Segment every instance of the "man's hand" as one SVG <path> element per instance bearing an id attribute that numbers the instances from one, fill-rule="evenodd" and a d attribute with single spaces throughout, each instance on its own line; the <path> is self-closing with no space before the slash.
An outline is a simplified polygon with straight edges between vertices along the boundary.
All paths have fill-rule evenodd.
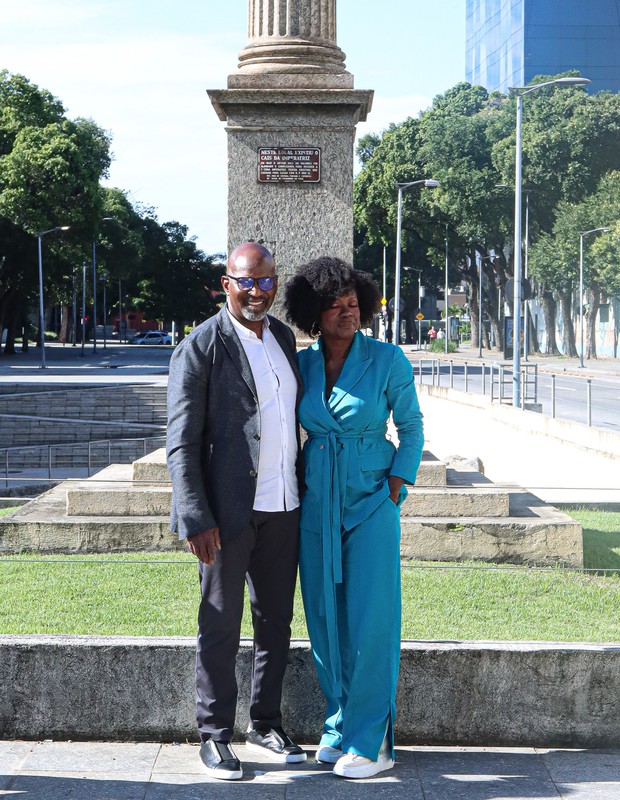
<path id="1" fill-rule="evenodd" d="M 187 544 L 190 551 L 203 563 L 208 566 L 215 564 L 216 555 L 216 551 L 221 549 L 221 545 L 219 532 L 219 528 L 211 528 L 187 538 Z"/>

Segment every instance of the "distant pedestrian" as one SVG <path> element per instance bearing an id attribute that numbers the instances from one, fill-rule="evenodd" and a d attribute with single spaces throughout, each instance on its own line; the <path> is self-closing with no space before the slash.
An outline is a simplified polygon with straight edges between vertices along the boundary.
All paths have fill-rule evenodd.
<path id="1" fill-rule="evenodd" d="M 438 335 L 437 330 L 433 327 L 431 327 L 429 331 L 429 339 L 431 342 L 435 340 L 436 339 Z"/>
<path id="2" fill-rule="evenodd" d="M 444 340 L 445 338 L 445 333 L 443 329 L 440 329 L 436 334 L 437 338 L 440 340 Z"/>

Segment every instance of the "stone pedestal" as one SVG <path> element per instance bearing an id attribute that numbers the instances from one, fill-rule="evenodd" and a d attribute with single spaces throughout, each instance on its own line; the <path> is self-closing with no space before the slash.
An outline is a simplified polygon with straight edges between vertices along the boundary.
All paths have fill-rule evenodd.
<path id="1" fill-rule="evenodd" d="M 351 262 L 353 255 L 353 166 L 356 123 L 365 120 L 371 107 L 373 92 L 353 89 L 353 77 L 344 68 L 344 54 L 336 45 L 335 0 L 249 0 L 248 44 L 240 54 L 237 72 L 229 76 L 227 88 L 207 92 L 219 118 L 227 123 L 228 145 L 228 251 L 244 240 L 256 240 L 273 252 L 282 285 L 301 263 L 321 255 L 333 255 Z"/>

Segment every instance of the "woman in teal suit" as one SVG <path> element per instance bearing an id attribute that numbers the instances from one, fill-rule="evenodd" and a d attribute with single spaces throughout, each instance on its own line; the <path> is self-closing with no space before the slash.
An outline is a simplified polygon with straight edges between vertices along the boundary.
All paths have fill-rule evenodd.
<path id="1" fill-rule="evenodd" d="M 308 437 L 304 447 L 306 489 L 301 511 L 300 576 L 308 627 L 320 684 L 327 701 L 326 718 L 316 760 L 334 765 L 334 774 L 350 778 L 367 778 L 393 766 L 395 702 L 399 663 L 401 610 L 399 505 L 406 494 L 405 482 L 414 483 L 423 448 L 422 420 L 410 365 L 400 348 L 364 336 L 359 329 L 369 323 L 379 307 L 379 291 L 368 275 L 335 258 L 321 258 L 303 266 L 286 287 L 285 302 L 288 319 L 303 331 L 319 338 L 313 345 L 297 355 L 305 389 L 298 414 Z M 390 413 L 398 431 L 398 450 L 386 435 Z"/>

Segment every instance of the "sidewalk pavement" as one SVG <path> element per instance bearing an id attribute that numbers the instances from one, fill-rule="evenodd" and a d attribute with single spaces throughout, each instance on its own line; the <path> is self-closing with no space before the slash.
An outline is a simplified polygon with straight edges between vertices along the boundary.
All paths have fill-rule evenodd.
<path id="1" fill-rule="evenodd" d="M 232 782 L 218 781 L 207 776 L 199 758 L 198 746 L 189 744 L 0 741 L 0 796 L 32 800 L 213 800 L 226 797 L 256 800 L 291 800 L 352 798 L 359 800 L 381 797 L 397 800 L 505 800 L 618 800 L 620 796 L 620 751 L 460 747 L 398 747 L 395 769 L 368 780 L 344 780 L 333 776 L 329 767 L 317 764 L 313 759 L 314 748 L 308 747 L 308 762 L 296 766 L 261 761 L 247 753 L 243 745 L 233 746 L 244 765 L 244 779 Z"/>

